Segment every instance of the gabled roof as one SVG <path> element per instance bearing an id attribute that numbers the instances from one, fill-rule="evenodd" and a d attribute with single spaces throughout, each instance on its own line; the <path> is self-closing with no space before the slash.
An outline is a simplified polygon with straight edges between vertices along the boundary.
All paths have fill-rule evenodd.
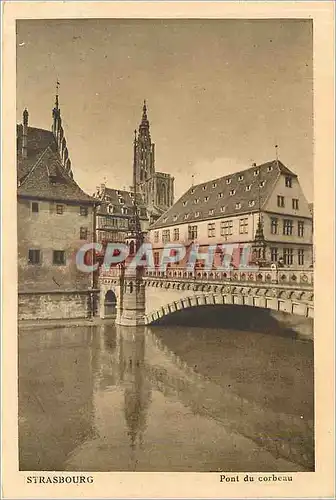
<path id="1" fill-rule="evenodd" d="M 82 191 L 77 184 L 65 170 L 60 160 L 59 156 L 49 145 L 43 152 L 38 155 L 38 159 L 25 176 L 19 181 L 19 185 L 17 191 L 18 196 L 24 196 L 39 199 L 57 200 L 67 202 L 89 202 L 93 203 L 94 199 Z"/>
<path id="2" fill-rule="evenodd" d="M 19 182 L 27 174 L 47 147 L 50 147 L 53 151 L 57 152 L 57 145 L 54 136 L 52 132 L 44 129 L 29 127 L 27 136 L 28 140 L 27 155 L 26 159 L 22 157 L 22 133 L 23 127 L 21 123 L 20 125 L 17 125 L 17 173 Z"/>
<path id="3" fill-rule="evenodd" d="M 127 208 L 129 212 L 128 215 L 131 215 L 134 205 L 133 201 L 134 197 L 133 192 L 124 190 L 120 190 L 104 187 L 101 196 L 97 196 L 96 200 L 100 202 L 100 205 L 97 211 L 97 215 L 103 215 L 108 214 L 108 206 L 111 205 L 114 207 L 113 214 L 122 215 L 122 208 Z M 142 211 L 146 210 L 146 206 L 142 197 L 140 193 L 137 193 L 137 202 L 138 206 Z"/>
<path id="4" fill-rule="evenodd" d="M 260 165 L 256 165 L 245 170 L 228 175 L 190 187 L 188 191 L 152 225 L 150 229 L 172 226 L 177 224 L 197 222 L 203 220 L 255 212 L 262 208 L 269 197 L 280 174 L 297 176 L 278 160 L 273 160 Z"/>

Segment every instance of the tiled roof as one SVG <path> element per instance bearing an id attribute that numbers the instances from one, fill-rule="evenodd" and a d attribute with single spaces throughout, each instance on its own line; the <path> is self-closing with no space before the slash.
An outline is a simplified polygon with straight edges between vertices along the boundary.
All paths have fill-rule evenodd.
<path id="1" fill-rule="evenodd" d="M 100 198 L 100 205 L 97 211 L 97 215 L 104 215 L 108 214 L 108 206 L 112 204 L 114 208 L 113 213 L 115 215 L 122 215 L 122 208 L 128 208 L 128 214 L 126 215 L 131 215 L 134 206 L 133 203 L 134 197 L 132 192 L 130 191 L 113 189 L 105 187 L 103 192 L 101 196 L 96 198 L 97 202 Z M 144 202 L 140 193 L 137 193 L 137 203 L 140 210 L 143 215 L 140 214 L 141 217 L 147 217 L 146 206 Z"/>
<path id="2" fill-rule="evenodd" d="M 82 191 L 77 184 L 67 173 L 64 169 L 60 160 L 58 153 L 55 152 L 48 146 L 43 153 L 38 155 L 38 159 L 24 178 L 19 183 L 17 192 L 18 196 L 26 196 L 33 197 L 37 199 L 43 199 L 65 201 L 71 201 L 87 203 L 89 202 L 93 203 L 94 199 Z"/>
<path id="3" fill-rule="evenodd" d="M 46 149 L 49 146 L 53 151 L 57 152 L 57 146 L 52 132 L 47 130 L 32 127 L 28 127 L 28 131 L 27 138 L 28 136 L 27 159 L 22 158 L 22 124 L 17 125 L 17 168 L 18 180 L 22 180 L 23 177 L 28 174 L 30 170 L 37 160 Z"/>
<path id="4" fill-rule="evenodd" d="M 280 173 L 296 177 L 296 175 L 276 159 L 263 164 L 254 166 L 242 171 L 238 172 L 194 186 L 190 187 L 188 191 L 152 225 L 150 229 L 160 228 L 183 223 L 197 222 L 201 220 L 218 218 L 224 216 L 255 212 L 259 211 L 259 198 L 261 209 L 272 192 L 272 190 Z"/>

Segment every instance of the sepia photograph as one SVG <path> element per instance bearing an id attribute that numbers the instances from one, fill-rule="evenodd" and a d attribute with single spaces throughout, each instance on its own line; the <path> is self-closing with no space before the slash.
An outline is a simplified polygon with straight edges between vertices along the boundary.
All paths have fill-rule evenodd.
<path id="1" fill-rule="evenodd" d="M 3 492 L 4 498 L 278 498 L 332 498 L 334 461 L 333 385 L 334 209 L 332 86 L 334 79 L 332 33 L 333 8 L 326 2 L 176 2 L 53 2 L 6 3 L 3 7 L 2 166 L 2 258 Z"/>
<path id="2" fill-rule="evenodd" d="M 314 470 L 314 352 L 313 121 L 313 75 L 312 22 L 308 20 L 256 20 L 79 19 L 73 20 L 17 20 L 17 195 L 19 367 L 19 470 L 218 472 L 260 471 L 281 473 Z"/>

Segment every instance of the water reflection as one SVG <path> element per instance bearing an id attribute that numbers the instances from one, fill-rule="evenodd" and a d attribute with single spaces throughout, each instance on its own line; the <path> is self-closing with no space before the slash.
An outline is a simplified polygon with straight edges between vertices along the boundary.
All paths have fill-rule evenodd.
<path id="1" fill-rule="evenodd" d="M 269 369 L 269 355 L 261 337 L 248 337 L 247 333 L 230 337 L 226 330 L 217 331 L 218 338 L 204 328 L 199 339 L 197 330 L 159 328 L 152 331 L 141 328 L 117 327 L 105 324 L 93 327 L 21 330 L 19 341 L 19 402 L 20 470 L 159 471 L 268 470 L 304 470 L 309 457 L 303 461 L 296 455 L 307 453 L 306 446 L 311 441 L 312 433 L 298 415 L 281 414 L 276 407 L 264 408 L 259 402 L 267 396 L 269 380 L 265 374 Z M 299 388 L 304 390 L 309 367 L 304 358 L 310 355 L 306 347 L 293 346 L 290 340 L 276 338 L 273 347 L 273 358 L 277 349 L 289 358 L 288 367 L 284 367 L 281 397 L 291 399 L 293 375 Z M 290 436 L 293 430 L 303 439 L 304 446 L 297 450 L 284 450 L 268 442 L 273 435 L 276 441 L 279 434 Z M 249 370 L 258 369 L 261 373 L 257 392 L 251 380 L 243 381 L 242 370 L 236 373 L 237 355 L 243 370 L 246 363 Z M 291 373 L 290 360 L 294 350 L 296 363 L 302 358 L 302 372 Z M 233 391 L 243 386 L 252 388 L 248 400 Z M 255 363 L 254 345 L 258 345 L 258 352 L 265 366 Z M 241 341 L 252 350 L 248 358 L 241 349 Z M 221 378 L 216 371 L 217 366 L 222 370 Z M 264 440 L 265 428 L 268 433 Z"/>

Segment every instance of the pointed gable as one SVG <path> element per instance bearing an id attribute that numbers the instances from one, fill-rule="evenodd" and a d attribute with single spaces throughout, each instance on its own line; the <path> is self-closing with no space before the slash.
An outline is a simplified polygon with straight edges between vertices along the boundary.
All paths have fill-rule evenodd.
<path id="1" fill-rule="evenodd" d="M 68 202 L 94 203 L 93 198 L 83 192 L 77 184 L 72 178 L 64 169 L 57 152 L 53 151 L 51 147 L 48 147 L 39 157 L 28 173 L 18 185 L 18 196 L 30 197 L 38 199 L 54 200 Z"/>

